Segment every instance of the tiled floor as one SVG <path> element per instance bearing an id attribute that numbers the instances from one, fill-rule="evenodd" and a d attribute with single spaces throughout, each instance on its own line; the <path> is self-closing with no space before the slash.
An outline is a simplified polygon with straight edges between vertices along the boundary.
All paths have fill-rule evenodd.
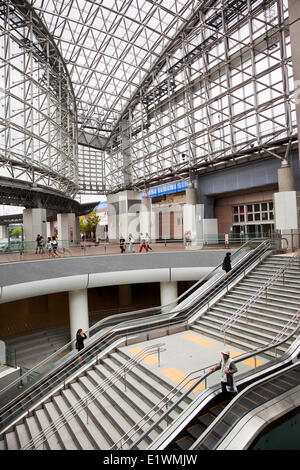
<path id="1" fill-rule="evenodd" d="M 168 336 L 139 343 L 135 345 L 128 346 L 121 349 L 133 356 L 144 348 L 153 345 L 160 345 L 165 351 L 160 352 L 160 364 L 158 360 L 158 354 L 152 354 L 143 360 L 143 365 L 148 368 L 154 373 L 170 383 L 174 387 L 188 375 L 188 378 L 182 385 L 186 383 L 185 388 L 190 388 L 194 378 L 200 377 L 204 372 L 202 369 L 208 370 L 211 366 L 219 362 L 221 358 L 221 352 L 224 348 L 229 349 L 231 357 L 234 358 L 245 352 L 237 348 L 233 349 L 216 340 L 200 335 L 196 332 L 189 330 Z M 239 374 L 251 369 L 255 366 L 254 358 L 250 358 L 237 364 L 238 369 L 237 378 Z M 208 378 L 207 386 L 212 386 L 220 381 L 220 372 L 218 370 Z M 256 366 L 263 364 L 266 360 L 257 356 L 256 361 Z M 205 385 L 201 384 L 195 390 L 195 394 L 203 389 Z"/>

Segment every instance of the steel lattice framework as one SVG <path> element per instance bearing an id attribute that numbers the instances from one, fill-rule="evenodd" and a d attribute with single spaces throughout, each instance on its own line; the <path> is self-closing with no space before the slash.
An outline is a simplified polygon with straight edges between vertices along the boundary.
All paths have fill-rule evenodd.
<path id="1" fill-rule="evenodd" d="M 2 165 L 14 178 L 26 173 L 27 179 L 32 172 L 43 182 L 69 194 L 114 192 L 127 188 L 143 189 L 165 181 L 191 178 L 194 172 L 209 171 L 246 160 L 273 157 L 286 161 L 297 138 L 293 75 L 288 19 L 288 0 L 31 0 L 29 9 L 27 1 L 9 0 L 1 3 L 2 46 L 6 54 L 1 63 L 5 91 L 2 138 Z M 12 10 L 21 12 L 27 4 L 26 23 L 19 27 L 6 19 Z M 18 52 L 10 52 L 14 43 L 19 45 Z M 23 131 L 18 122 L 23 119 Z M 21 30 L 25 40 L 19 38 Z"/>
<path id="2" fill-rule="evenodd" d="M 56 46 L 48 32 L 34 11 L 26 2 L 9 0 L 0 2 L 0 45 L 1 51 L 0 74 L 0 173 L 2 186 L 9 185 L 10 178 L 12 188 L 15 180 L 31 186 L 33 190 L 39 187 L 50 188 L 60 194 L 74 197 L 78 190 L 78 181 L 76 107 L 73 89 L 63 60 Z"/>

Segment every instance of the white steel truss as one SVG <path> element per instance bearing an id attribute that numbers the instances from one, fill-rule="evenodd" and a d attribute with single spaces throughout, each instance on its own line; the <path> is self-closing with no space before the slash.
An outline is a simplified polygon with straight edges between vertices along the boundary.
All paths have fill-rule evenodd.
<path id="1" fill-rule="evenodd" d="M 30 173 L 27 168 L 27 156 L 41 171 L 38 178 L 46 184 L 56 182 L 58 189 L 67 191 L 94 194 L 113 192 L 128 188 L 142 189 L 170 180 L 191 178 L 194 172 L 209 171 L 247 159 L 274 157 L 286 160 L 297 137 L 291 50 L 288 20 L 288 0 L 44 0 L 8 0 L 0 5 L 29 5 L 47 29 L 48 35 L 36 37 L 35 16 L 27 16 L 25 30 L 34 37 L 38 45 L 56 45 L 64 62 L 60 68 L 65 72 L 63 85 L 68 91 L 68 105 L 62 105 L 59 94 L 51 93 L 51 83 L 41 84 L 43 61 L 27 44 L 11 55 L 9 44 L 16 42 L 16 28 L 3 22 L 1 39 L 5 53 L 1 66 L 5 90 L 2 139 L 6 151 L 3 166 L 14 177 Z M 8 160 L 18 160 L 17 155 L 24 166 L 7 165 Z M 51 181 L 46 159 L 51 154 Z M 15 137 L 5 129 L 6 125 L 14 129 Z M 22 73 L 19 73 L 18 53 L 22 62 Z M 20 115 L 23 121 L 22 132 L 19 125 Z M 22 99 L 17 93 L 22 87 Z M 72 99 L 72 90 L 76 101 L 76 106 Z M 54 71 L 49 67 L 48 76 Z"/>
<path id="2" fill-rule="evenodd" d="M 32 184 L 32 188 L 41 187 L 50 188 L 73 198 L 78 190 L 77 140 L 76 115 L 76 105 L 72 88 L 63 60 L 54 44 L 33 10 L 22 2 L 10 1 L 0 2 L 0 46 L 1 50 L 0 75 L 0 175 L 4 181 L 8 179 L 21 181 Z"/>

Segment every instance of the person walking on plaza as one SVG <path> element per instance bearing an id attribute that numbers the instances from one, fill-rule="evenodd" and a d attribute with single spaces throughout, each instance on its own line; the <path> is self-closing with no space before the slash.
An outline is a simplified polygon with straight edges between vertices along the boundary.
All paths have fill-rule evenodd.
<path id="1" fill-rule="evenodd" d="M 40 247 L 41 237 L 39 233 L 36 238 L 36 252 L 34 253 L 38 254 L 38 251 L 40 254 Z"/>
<path id="2" fill-rule="evenodd" d="M 146 233 L 145 241 L 146 245 L 146 249 L 147 247 L 149 251 L 150 249 L 152 252 L 152 248 L 150 246 L 151 241 L 150 237 L 148 233 Z"/>
<path id="3" fill-rule="evenodd" d="M 125 240 L 123 236 L 121 234 L 120 239 L 120 246 L 121 254 L 125 252 Z"/>
<path id="4" fill-rule="evenodd" d="M 226 273 L 226 276 L 228 276 L 230 271 L 231 271 L 232 267 L 231 266 L 231 253 L 229 252 L 227 252 L 225 257 L 223 261 L 222 268 Z"/>
<path id="5" fill-rule="evenodd" d="M 134 245 L 135 240 L 131 233 L 130 232 L 128 239 L 129 241 L 128 252 L 132 252 L 133 253 L 135 252 Z"/>
<path id="6" fill-rule="evenodd" d="M 57 252 L 58 244 L 56 239 L 53 235 L 51 241 L 52 251 L 54 255 L 55 256 L 59 257 L 58 253 Z"/>
<path id="7" fill-rule="evenodd" d="M 75 346 L 79 353 L 84 347 L 84 340 L 88 338 L 87 337 L 85 333 L 84 333 L 82 329 L 78 329 L 77 333 L 76 334 L 76 342 Z M 82 358 L 80 355 L 78 358 L 79 362 L 82 362 Z"/>
<path id="8" fill-rule="evenodd" d="M 211 371 L 221 370 L 221 388 L 225 398 L 226 403 L 229 403 L 233 397 L 237 395 L 237 389 L 234 382 L 234 375 L 237 371 L 237 368 L 234 362 L 230 357 L 230 353 L 229 350 L 224 350 L 221 352 L 222 358 L 218 365 L 211 368 Z"/>
<path id="9" fill-rule="evenodd" d="M 46 246 L 48 254 L 48 256 L 49 258 L 54 256 L 52 246 L 51 239 L 52 238 L 48 237 Z"/>
<path id="10" fill-rule="evenodd" d="M 146 245 L 146 241 L 144 236 L 141 232 L 140 238 L 141 242 L 139 252 L 141 252 L 144 247 L 147 253 L 148 251 L 148 249 Z"/>
<path id="11" fill-rule="evenodd" d="M 43 236 L 40 236 L 39 248 L 39 252 L 40 254 L 44 254 L 44 250 L 45 242 Z"/>

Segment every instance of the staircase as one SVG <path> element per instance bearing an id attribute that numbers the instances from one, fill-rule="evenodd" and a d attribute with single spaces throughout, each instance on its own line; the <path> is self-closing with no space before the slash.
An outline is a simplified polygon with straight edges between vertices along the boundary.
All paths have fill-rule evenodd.
<path id="1" fill-rule="evenodd" d="M 246 351 L 266 346 L 281 330 L 297 311 L 300 305 L 300 265 L 296 260 L 284 273 L 284 277 L 281 275 L 268 290 L 266 294 L 262 295 L 249 309 L 246 314 L 240 317 L 226 332 L 226 344 Z M 286 264 L 288 260 L 287 256 L 274 255 L 269 257 L 249 274 L 215 304 L 190 327 L 202 334 L 220 341 L 224 341 L 224 333 L 220 330 L 221 326 L 259 290 L 278 270 Z M 279 347 L 276 353 L 283 354 L 293 340 L 289 343 Z M 263 355 L 268 359 L 273 359 L 275 353 L 273 350 Z M 293 326 L 287 332 L 293 331 Z"/>
<path id="2" fill-rule="evenodd" d="M 69 327 L 60 327 L 60 328 L 36 331 L 25 335 L 13 337 L 5 339 L 5 342 L 7 346 L 16 350 L 16 357 L 17 365 L 24 368 L 30 369 L 47 357 L 48 357 L 63 346 L 70 341 Z"/>
<path id="3" fill-rule="evenodd" d="M 57 426 L 56 430 L 46 442 L 40 445 L 39 450 L 100 450 L 109 449 L 121 438 L 172 389 L 171 385 L 149 371 L 144 365 L 140 363 L 126 374 L 126 382 L 123 378 L 116 382 L 102 394 L 93 400 L 89 400 L 86 406 L 83 405 L 77 414 L 63 426 Z M 66 412 L 81 399 L 85 402 L 86 395 L 107 379 L 131 358 L 124 351 L 116 350 L 104 358 L 100 363 L 89 368 L 63 389 L 45 401 L 32 411 L 0 437 L 0 450 L 15 450 L 20 449 L 41 432 L 46 430 L 50 423 Z M 192 401 L 188 399 L 174 410 L 172 418 L 175 418 Z M 143 444 L 146 448 L 150 443 L 163 429 L 153 430 L 147 441 Z M 127 449 L 133 441 L 129 440 L 123 448 Z M 135 436 L 136 439 L 143 431 L 141 428 Z"/>

